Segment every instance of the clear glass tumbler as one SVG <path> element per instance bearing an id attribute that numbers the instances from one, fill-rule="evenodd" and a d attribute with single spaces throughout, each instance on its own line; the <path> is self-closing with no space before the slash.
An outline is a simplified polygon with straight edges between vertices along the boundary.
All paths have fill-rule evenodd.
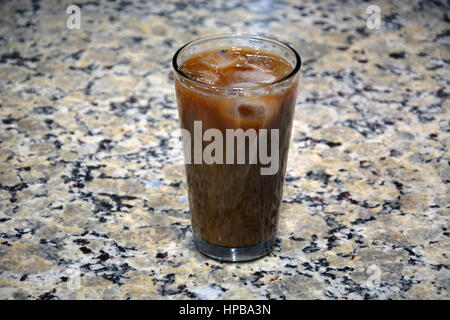
<path id="1" fill-rule="evenodd" d="M 266 37 L 236 34 L 224 34 L 197 39 L 186 44 L 177 51 L 173 58 L 174 77 L 180 123 L 182 130 L 190 212 L 195 245 L 200 252 L 214 259 L 233 262 L 254 260 L 271 252 L 275 243 L 280 206 L 282 201 L 283 187 L 296 98 L 301 59 L 297 52 L 287 44 Z M 205 81 L 196 80 L 180 67 L 186 60 L 195 55 L 208 50 L 227 50 L 227 48 L 237 48 L 262 51 L 280 57 L 289 63 L 292 70 L 282 78 L 271 83 L 224 86 L 218 86 Z M 213 135 L 217 143 L 219 134 L 223 134 L 225 145 L 222 150 L 224 161 L 212 161 L 204 156 Z M 239 152 L 243 150 L 244 154 L 239 162 Z M 227 136 L 228 132 L 235 132 L 234 136 Z M 200 137 L 200 142 L 196 144 L 195 139 Z M 265 157 L 261 154 L 261 150 L 266 151 Z M 228 149 L 230 141 L 233 145 Z"/>

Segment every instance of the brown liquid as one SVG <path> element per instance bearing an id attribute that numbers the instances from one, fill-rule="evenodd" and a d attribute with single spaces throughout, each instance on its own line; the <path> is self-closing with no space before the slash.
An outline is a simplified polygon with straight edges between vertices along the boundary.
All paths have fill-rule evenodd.
<path id="1" fill-rule="evenodd" d="M 268 165 L 254 164 L 186 164 L 189 201 L 193 231 L 202 239 L 213 244 L 228 247 L 240 247 L 258 244 L 275 234 L 282 197 L 282 193 L 297 87 L 297 78 L 280 85 L 278 89 L 243 97 L 235 94 L 229 95 L 218 94 L 213 87 L 207 88 L 187 79 L 175 77 L 175 82 L 181 127 L 188 130 L 194 138 L 194 121 L 201 120 L 203 132 L 211 127 L 221 130 L 225 141 L 226 129 L 267 129 L 279 129 L 279 171 L 273 175 L 261 175 L 260 168 Z M 200 82 L 222 87 L 250 87 L 262 84 L 269 84 L 283 78 L 292 71 L 292 66 L 283 58 L 258 50 L 233 48 L 202 52 L 190 58 L 181 65 L 180 69 L 190 77 Z M 210 143 L 204 141 L 203 148 Z M 248 152 L 248 142 L 246 138 L 246 149 Z"/>

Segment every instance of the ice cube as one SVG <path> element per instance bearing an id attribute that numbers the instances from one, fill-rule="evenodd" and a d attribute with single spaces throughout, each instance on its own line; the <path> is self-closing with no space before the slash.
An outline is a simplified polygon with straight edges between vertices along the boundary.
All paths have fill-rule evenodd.
<path id="1" fill-rule="evenodd" d="M 211 53 L 201 58 L 200 62 L 201 62 L 210 67 L 216 69 L 222 69 L 226 68 L 235 64 L 239 61 L 239 56 L 236 56 L 236 54 L 230 51 L 226 51 L 225 53 L 221 53 L 223 50 L 220 51 Z"/>
<path id="2" fill-rule="evenodd" d="M 229 82 L 226 84 L 230 87 L 237 88 L 244 88 L 255 87 L 259 85 L 260 85 L 260 83 L 254 82 L 250 82 L 246 81 L 248 82 Z"/>
<path id="3" fill-rule="evenodd" d="M 266 72 L 260 69 L 252 68 L 251 70 L 241 71 L 236 71 L 234 74 L 235 79 L 239 79 L 239 82 L 243 82 L 258 83 L 258 84 L 265 83 L 270 83 L 274 82 L 277 78 L 275 76 L 268 72 Z"/>
<path id="4" fill-rule="evenodd" d="M 219 79 L 216 74 L 211 71 L 205 70 L 189 71 L 191 70 L 184 70 L 185 73 L 190 77 L 198 81 L 203 83 L 212 85 L 216 84 Z"/>
<path id="5" fill-rule="evenodd" d="M 274 57 L 260 55 L 254 54 L 256 55 L 247 55 L 247 63 L 257 69 L 274 74 L 279 74 L 281 79 L 281 77 L 288 74 L 293 68 L 287 63 L 277 59 Z"/>
<path id="6" fill-rule="evenodd" d="M 256 119 L 261 118 L 265 116 L 267 112 L 267 106 L 262 103 L 256 103 L 248 101 L 240 101 L 236 106 L 236 110 L 240 117 L 243 117 L 249 119 Z"/>

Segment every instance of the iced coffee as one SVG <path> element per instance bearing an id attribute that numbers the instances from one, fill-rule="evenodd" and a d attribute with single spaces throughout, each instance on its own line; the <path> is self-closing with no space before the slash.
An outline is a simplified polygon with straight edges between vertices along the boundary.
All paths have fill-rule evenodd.
<path id="1" fill-rule="evenodd" d="M 282 199 L 283 187 L 297 88 L 300 59 L 297 53 L 287 45 L 272 39 L 238 35 L 225 35 L 194 41 L 181 48 L 174 57 L 174 75 L 180 122 L 183 135 L 190 212 L 196 247 L 203 253 L 213 258 L 225 261 L 243 261 L 255 259 L 270 252 L 274 245 L 278 218 Z"/>

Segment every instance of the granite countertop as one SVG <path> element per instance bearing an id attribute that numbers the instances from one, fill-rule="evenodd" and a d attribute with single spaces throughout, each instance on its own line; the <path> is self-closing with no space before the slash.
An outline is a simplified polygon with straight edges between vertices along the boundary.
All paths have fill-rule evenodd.
<path id="1" fill-rule="evenodd" d="M 133 1 L 77 2 L 82 14 L 81 30 L 69 30 L 66 25 L 68 1 L 8 1 L 0 6 L 0 299 L 331 299 L 449 299 L 449 255 L 449 96 L 450 28 L 449 7 L 437 1 L 372 1 L 381 9 L 381 28 L 371 30 L 366 25 L 368 3 L 361 1 L 268 1 L 215 0 L 211 1 L 156 1 L 152 3 Z M 272 36 L 287 41 L 300 51 L 303 61 L 276 249 L 272 254 L 254 262 L 237 264 L 218 263 L 194 251 L 178 125 L 178 118 L 171 71 L 171 56 L 180 45 L 202 35 L 235 31 Z"/>

